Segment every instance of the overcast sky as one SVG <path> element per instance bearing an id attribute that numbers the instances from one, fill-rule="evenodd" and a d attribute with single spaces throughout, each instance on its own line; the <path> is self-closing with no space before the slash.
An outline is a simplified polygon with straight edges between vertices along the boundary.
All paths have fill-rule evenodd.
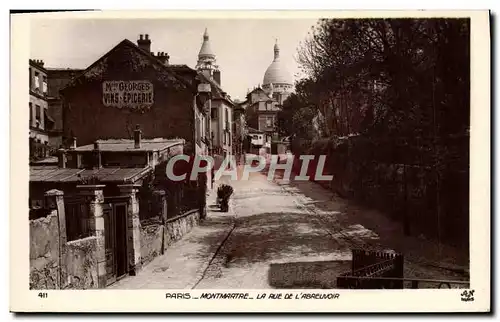
<path id="1" fill-rule="evenodd" d="M 48 19 L 44 18 L 31 21 L 31 58 L 44 60 L 46 67 L 69 68 L 86 68 L 121 41 L 126 38 L 136 43 L 139 34 L 149 34 L 152 41 L 151 48 L 153 52 L 163 51 L 169 53 L 171 64 L 186 64 L 194 69 L 201 45 L 204 29 L 208 28 L 212 50 L 214 51 L 221 73 L 222 88 L 234 99 L 243 99 L 249 89 L 262 83 L 265 71 L 273 59 L 273 48 L 276 37 L 280 47 L 280 57 L 289 69 L 289 73 L 297 80 L 300 76 L 296 61 L 297 49 L 317 20 L 275 19 L 229 19 L 225 20 L 215 19 L 202 20 L 198 19 L 163 19 L 159 20 L 129 19 L 114 20 L 108 19 Z"/>

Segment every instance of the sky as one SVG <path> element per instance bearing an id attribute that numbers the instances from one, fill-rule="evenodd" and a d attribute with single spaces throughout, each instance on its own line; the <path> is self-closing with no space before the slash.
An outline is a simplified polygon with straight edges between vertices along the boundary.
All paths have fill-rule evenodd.
<path id="1" fill-rule="evenodd" d="M 296 59 L 298 48 L 316 21 L 311 19 L 157 19 L 59 19 L 41 18 L 31 20 L 30 49 L 31 59 L 43 59 L 47 68 L 86 68 L 125 38 L 135 43 L 140 34 L 148 34 L 152 42 L 151 49 L 155 53 L 161 51 L 169 53 L 171 64 L 185 64 L 194 68 L 197 60 L 197 56 L 202 44 L 204 31 L 207 27 L 210 38 L 211 47 L 215 54 L 221 73 L 222 88 L 234 99 L 244 100 L 248 90 L 262 83 L 264 74 L 273 59 L 273 46 L 277 38 L 280 49 L 280 58 L 287 67 L 295 82 L 301 75 Z"/>

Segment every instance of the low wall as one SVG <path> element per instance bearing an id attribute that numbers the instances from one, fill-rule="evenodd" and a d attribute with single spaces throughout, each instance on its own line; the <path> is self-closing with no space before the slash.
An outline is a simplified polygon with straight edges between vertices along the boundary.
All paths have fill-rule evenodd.
<path id="1" fill-rule="evenodd" d="M 60 285 L 59 271 L 60 269 L 59 256 L 60 248 L 59 246 L 58 221 L 57 211 L 52 211 L 48 216 L 34 220 L 30 220 L 30 273 L 30 281 L 29 283 L 30 289 L 59 289 Z"/>
<path id="2" fill-rule="evenodd" d="M 185 214 L 171 218 L 166 221 L 164 227 L 161 223 L 150 220 L 144 220 L 141 224 L 141 264 L 144 265 L 149 263 L 156 257 L 162 254 L 162 248 L 164 250 L 175 241 L 179 240 L 195 226 L 199 223 L 199 218 L 200 218 L 198 210 L 193 210 L 185 213 Z"/>
<path id="3" fill-rule="evenodd" d="M 193 210 L 187 212 L 184 214 L 167 220 L 165 224 L 165 230 L 164 234 L 165 238 L 165 242 L 164 247 L 168 246 L 174 242 L 180 239 L 194 227 L 198 224 L 200 219 L 200 215 L 198 210 Z"/>
<path id="4" fill-rule="evenodd" d="M 63 272 L 64 280 L 62 288 L 77 289 L 92 289 L 98 287 L 97 258 L 97 237 L 93 236 L 82 239 L 71 241 L 66 244 L 66 251 L 64 271 Z"/>
<path id="5" fill-rule="evenodd" d="M 164 231 L 163 227 L 161 223 L 141 223 L 141 262 L 143 266 L 148 263 L 156 257 L 162 254 L 163 240 Z"/>

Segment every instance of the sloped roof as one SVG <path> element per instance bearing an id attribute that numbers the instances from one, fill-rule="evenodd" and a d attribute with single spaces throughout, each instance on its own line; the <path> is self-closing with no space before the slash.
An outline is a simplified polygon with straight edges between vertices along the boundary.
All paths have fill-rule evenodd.
<path id="1" fill-rule="evenodd" d="M 265 95 L 265 97 L 270 98 L 271 98 L 261 87 L 257 87 L 247 94 L 247 97 L 249 97 L 252 95 L 250 94 L 257 93 L 261 93 Z"/>
<path id="2" fill-rule="evenodd" d="M 95 141 L 99 144 L 99 150 L 106 152 L 134 152 L 139 151 L 144 152 L 148 151 L 150 152 L 161 151 L 176 145 L 183 144 L 185 140 L 179 139 L 175 139 L 171 140 L 160 138 L 154 139 L 141 139 L 141 148 L 135 148 L 134 140 L 128 139 L 119 139 L 99 140 Z M 73 150 L 81 152 L 84 151 L 91 151 L 95 149 L 93 144 L 88 145 L 80 146 Z"/>
<path id="3" fill-rule="evenodd" d="M 206 28 L 203 37 L 203 42 L 201 47 L 199 53 L 198 57 L 201 58 L 206 57 L 210 58 L 214 58 L 215 56 L 211 48 L 209 37 L 207 29 Z"/>
<path id="4" fill-rule="evenodd" d="M 60 168 L 34 166 L 30 168 L 30 182 L 35 183 L 35 182 L 46 183 L 50 182 L 55 183 L 78 183 L 83 178 L 94 176 L 96 176 L 100 182 L 106 183 L 109 182 L 119 183 L 134 182 L 142 177 L 153 169 L 151 167 L 137 168 L 102 168 L 93 170 L 89 169 Z"/>
<path id="5" fill-rule="evenodd" d="M 105 61 L 112 53 L 116 51 L 120 48 L 125 46 L 130 48 L 138 53 L 161 71 L 165 72 L 167 81 L 182 84 L 185 89 L 193 85 L 188 80 L 175 72 L 175 68 L 171 68 L 158 59 L 150 53 L 142 49 L 137 46 L 131 41 L 127 39 L 124 39 L 109 51 L 98 59 L 88 67 L 81 73 L 76 77 L 71 80 L 60 92 L 64 92 L 67 88 L 72 87 L 79 83 L 83 78 L 94 77 L 101 72 L 98 67 L 101 63 Z"/>

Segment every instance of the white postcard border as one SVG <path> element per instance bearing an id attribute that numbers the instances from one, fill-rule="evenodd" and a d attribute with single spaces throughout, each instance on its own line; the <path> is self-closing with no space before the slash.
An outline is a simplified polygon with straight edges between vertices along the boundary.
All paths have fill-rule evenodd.
<path id="1" fill-rule="evenodd" d="M 76 18 L 80 19 L 181 18 L 191 19 L 208 18 L 226 18 L 291 19 L 329 17 L 347 18 L 378 17 L 471 17 L 471 94 L 470 169 L 470 273 L 471 289 L 475 290 L 475 301 L 467 302 L 461 301 L 460 290 L 355 290 L 212 290 L 212 292 L 249 293 L 253 296 L 260 293 L 291 294 L 310 293 L 324 294 L 339 293 L 339 299 L 323 300 L 174 300 L 165 300 L 165 293 L 175 290 L 123 290 L 47 291 L 48 298 L 38 298 L 39 291 L 29 291 L 29 238 L 27 209 L 28 191 L 28 133 L 28 97 L 25 86 L 28 82 L 25 71 L 29 55 L 29 20 L 31 15 L 15 15 L 11 17 L 11 131 L 10 154 L 11 177 L 10 242 L 10 311 L 66 312 L 70 311 L 105 312 L 449 312 L 486 311 L 490 309 L 490 124 L 490 28 L 488 11 L 434 11 L 240 11 L 140 12 L 136 11 L 122 12 L 118 11 L 45 14 L 36 14 L 40 18 L 52 15 L 54 19 Z M 189 292 L 193 296 L 201 294 L 201 290 L 190 291 L 178 290 L 183 293 Z"/>

